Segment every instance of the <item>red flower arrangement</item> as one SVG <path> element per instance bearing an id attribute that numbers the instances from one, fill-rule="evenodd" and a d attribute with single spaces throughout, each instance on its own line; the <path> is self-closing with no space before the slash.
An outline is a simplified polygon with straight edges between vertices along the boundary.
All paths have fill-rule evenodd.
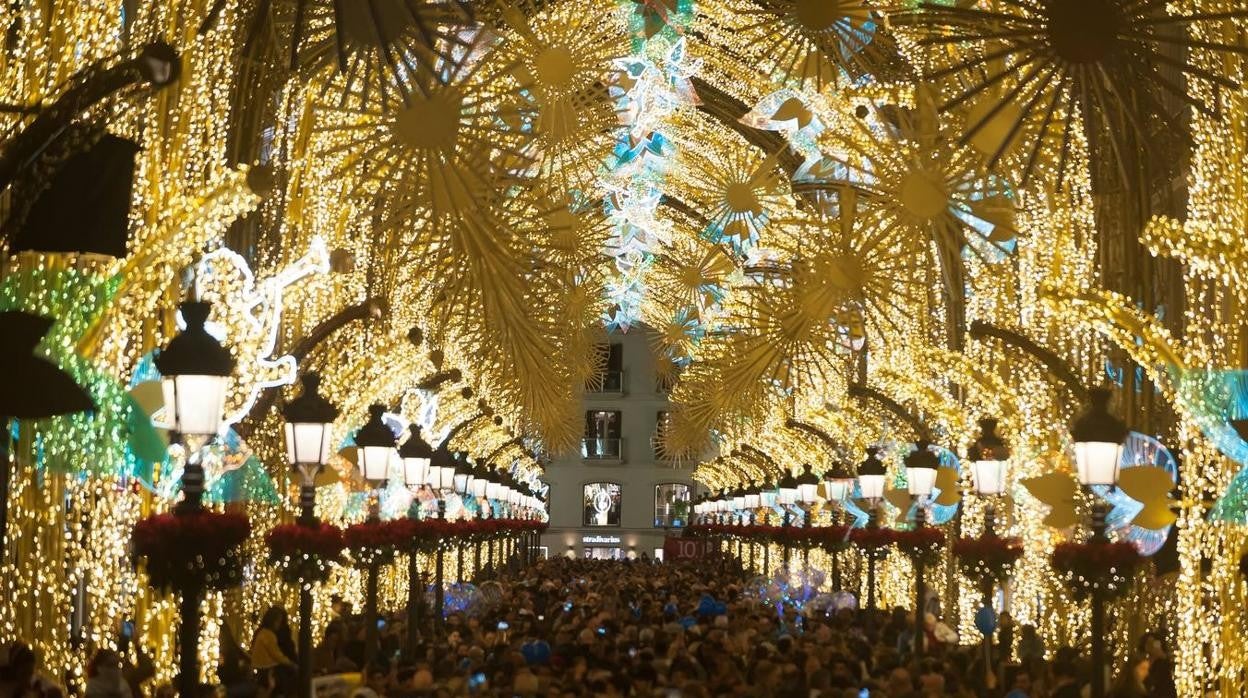
<path id="1" fill-rule="evenodd" d="M 849 536 L 852 530 L 849 526 L 839 525 L 832 525 L 825 527 L 815 529 L 818 533 L 819 544 L 823 547 L 825 551 L 832 553 L 844 550 L 850 545 Z"/>
<path id="2" fill-rule="evenodd" d="M 1106 598 L 1113 598 L 1124 592 L 1129 585 L 1136 569 L 1143 559 L 1135 545 L 1127 542 L 1090 541 L 1085 543 L 1066 542 L 1056 545 L 1051 557 L 1051 565 L 1062 577 L 1068 588 L 1076 598 L 1085 598 L 1094 591 L 1099 590 L 1106 594 Z"/>
<path id="3" fill-rule="evenodd" d="M 170 513 L 153 515 L 137 522 L 132 530 L 131 545 L 134 562 L 144 561 L 150 585 L 156 589 L 181 592 L 194 589 L 227 589 L 242 582 L 242 545 L 251 534 L 251 524 L 245 515 L 201 510 L 176 514 Z"/>
<path id="4" fill-rule="evenodd" d="M 940 554 L 946 541 L 946 536 L 942 530 L 934 527 L 923 526 L 908 530 L 899 530 L 894 532 L 894 543 L 898 549 L 912 559 L 916 565 L 930 566 L 938 562 Z"/>
<path id="5" fill-rule="evenodd" d="M 896 531 L 890 529 L 869 527 L 867 528 L 855 528 L 851 530 L 849 537 L 850 542 L 861 550 L 865 556 L 879 560 L 887 556 L 889 546 L 893 544 Z"/>
<path id="6" fill-rule="evenodd" d="M 952 551 L 964 575 L 976 582 L 994 580 L 1000 583 L 1009 577 L 1017 560 L 1021 558 L 1024 552 L 1021 540 L 1013 537 L 1001 537 L 994 535 L 984 535 L 977 538 L 961 538 L 954 542 Z"/>
<path id="7" fill-rule="evenodd" d="M 278 567 L 284 580 L 293 584 L 306 584 L 323 582 L 328 578 L 333 564 L 340 563 L 345 544 L 342 530 L 335 526 L 323 522 L 313 526 L 298 524 L 284 524 L 276 526 L 266 535 L 265 541 L 269 550 L 268 561 Z"/>
<path id="8" fill-rule="evenodd" d="M 349 526 L 343 531 L 345 546 L 356 566 L 365 568 L 378 565 L 386 565 L 393 561 L 397 551 L 404 548 L 409 532 L 403 524 L 409 519 L 398 519 L 391 521 L 371 520 Z"/>

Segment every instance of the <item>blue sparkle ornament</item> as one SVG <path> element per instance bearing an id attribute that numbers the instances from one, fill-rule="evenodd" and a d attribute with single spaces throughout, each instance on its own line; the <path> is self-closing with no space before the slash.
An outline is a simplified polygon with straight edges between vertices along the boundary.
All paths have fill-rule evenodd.
<path id="1" fill-rule="evenodd" d="M 985 636 L 989 636 L 995 631 L 997 623 L 997 617 L 994 609 L 988 606 L 983 606 L 977 610 L 974 621 L 975 627 Z"/>

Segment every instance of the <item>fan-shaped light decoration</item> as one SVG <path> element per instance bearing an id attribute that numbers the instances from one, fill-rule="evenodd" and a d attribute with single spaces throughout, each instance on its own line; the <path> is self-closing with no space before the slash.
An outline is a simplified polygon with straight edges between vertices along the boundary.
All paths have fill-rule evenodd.
<path id="1" fill-rule="evenodd" d="M 616 62 L 629 54 L 627 37 L 614 4 L 601 0 L 556 4 L 543 3 L 539 0 L 523 0 L 517 3 L 498 2 L 500 22 L 507 38 L 499 49 L 511 59 L 511 71 L 519 84 L 526 85 L 536 107 L 533 125 L 535 136 L 528 150 L 540 176 L 538 182 L 559 194 L 571 190 L 589 195 L 596 187 L 595 179 L 619 133 L 622 117 L 608 87 L 618 82 L 621 69 Z"/>
<path id="2" fill-rule="evenodd" d="M 859 350 L 869 328 L 881 333 L 886 329 L 897 330 L 915 306 L 921 305 L 925 293 L 921 272 L 925 253 L 921 239 L 893 227 L 885 214 L 862 199 L 857 189 L 842 185 L 836 191 L 836 198 L 823 199 L 824 209 L 815 214 L 781 221 L 776 226 L 788 236 L 778 243 L 787 254 L 804 257 L 797 269 L 805 269 L 810 280 L 820 291 L 820 295 L 812 295 L 812 301 L 818 300 L 830 314 L 824 317 L 837 327 L 838 343 Z"/>
<path id="3" fill-rule="evenodd" d="M 809 83 L 821 91 L 826 86 L 837 86 L 862 80 L 890 65 L 888 50 L 875 41 L 878 29 L 877 20 L 869 4 L 860 0 L 760 0 L 756 2 L 727 3 L 714 17 L 724 24 L 721 30 L 732 33 L 742 46 L 749 47 L 749 60 L 756 61 L 773 80 L 796 83 Z"/>
<path id="4" fill-rule="evenodd" d="M 787 186 L 779 168 L 776 154 L 764 155 L 753 149 L 736 149 L 724 153 L 687 149 L 678 153 L 677 163 L 687 168 L 682 174 L 688 181 L 691 193 L 696 198 L 689 203 L 706 215 L 707 221 L 703 235 L 713 243 L 727 243 L 739 254 L 756 245 L 768 222 L 782 207 L 782 198 L 787 192 Z"/>
<path id="5" fill-rule="evenodd" d="M 968 247 L 987 261 L 997 261 L 1013 250 L 1016 234 L 1013 192 L 1002 180 L 983 172 L 979 156 L 969 148 L 957 145 L 942 129 L 930 91 L 918 89 L 912 107 L 871 105 L 863 118 L 847 120 L 848 126 L 825 130 L 818 140 L 831 167 L 826 181 L 841 187 L 851 185 L 862 192 L 863 204 L 879 210 L 885 236 L 893 238 L 921 236 L 953 251 Z"/>
<path id="6" fill-rule="evenodd" d="M 909 17 L 896 17 L 898 23 L 916 23 L 924 33 L 924 45 L 962 47 L 944 66 L 928 74 L 927 79 L 951 82 L 951 96 L 940 105 L 942 112 L 968 106 L 961 143 L 972 145 L 994 165 L 1012 151 L 1020 163 L 1022 180 L 1026 184 L 1039 163 L 1056 159 L 1058 178 L 1064 173 L 1075 129 L 1080 127 L 1097 139 L 1103 133 L 1113 145 L 1105 154 L 1124 167 L 1128 149 L 1146 148 L 1160 135 L 1178 130 L 1166 100 L 1177 99 L 1206 114 L 1215 114 L 1221 105 L 1195 95 L 1242 89 L 1236 78 L 1194 65 L 1185 49 L 1201 49 L 1226 56 L 1248 52 L 1241 33 L 1232 27 L 1233 20 L 1248 17 L 1248 9 L 1220 12 L 1172 12 L 1163 3 L 1128 0 L 1039 0 L 1001 3 L 990 8 L 928 3 Z M 1225 28 L 1221 42 L 1188 38 L 1191 27 Z M 1047 142 L 1054 131 L 1055 142 Z"/>
<path id="7" fill-rule="evenodd" d="M 911 496 L 906 488 L 886 488 L 884 492 L 884 499 L 896 510 L 895 523 L 904 523 L 911 518 L 911 511 L 913 504 L 911 500 Z"/>
<path id="8" fill-rule="evenodd" d="M 1116 532 L 1118 539 L 1133 542 L 1144 556 L 1153 555 L 1163 546 L 1177 517 L 1170 508 L 1177 503 L 1168 494 L 1177 484 L 1177 463 L 1166 448 L 1154 438 L 1132 431 L 1124 442 L 1117 488 L 1098 486 L 1092 489 L 1113 506 L 1106 518 L 1107 527 Z"/>
<path id="9" fill-rule="evenodd" d="M 0 312 L 0 334 L 6 338 L 0 345 L 0 360 L 8 373 L 5 390 L 0 391 L 0 416 L 5 418 L 36 419 L 93 410 L 95 406 L 89 394 L 65 372 L 51 362 L 35 354 L 37 345 L 52 326 L 53 320 L 27 312 L 12 310 Z M 8 425 L 0 422 L 0 427 L 7 430 Z"/>
<path id="10" fill-rule="evenodd" d="M 312 74 L 335 65 L 344 91 L 356 93 L 366 104 L 376 99 L 385 108 L 398 101 L 406 104 L 413 90 L 425 94 L 430 79 L 436 79 L 440 63 L 462 55 L 466 41 L 461 35 L 475 23 L 472 5 L 465 0 L 259 0 L 248 30 L 247 48 L 253 52 L 262 33 L 275 30 L 289 41 L 288 55 L 292 67 L 299 66 Z"/>
<path id="11" fill-rule="evenodd" d="M 1072 474 L 1061 472 L 1051 472 L 1044 475 L 1023 479 L 1021 483 L 1031 495 L 1051 509 L 1042 522 L 1048 526 L 1061 529 L 1075 525 L 1079 521 L 1074 504 L 1078 486 Z"/>
<path id="12" fill-rule="evenodd" d="M 484 34 L 478 34 L 464 49 L 467 59 L 438 66 L 443 81 L 426 80 L 422 93 L 413 95 L 403 107 L 390 111 L 368 105 L 361 94 L 350 93 L 343 104 L 320 103 L 314 135 L 318 157 L 343 157 L 337 169 L 342 176 L 360 176 L 359 188 L 380 194 L 387 219 L 382 227 L 410 225 L 411 219 L 427 216 L 436 234 L 443 234 L 452 217 L 480 219 L 502 184 L 527 172 L 532 166 L 531 148 L 535 107 L 525 91 L 528 86 L 516 81 L 508 61 L 492 48 Z"/>

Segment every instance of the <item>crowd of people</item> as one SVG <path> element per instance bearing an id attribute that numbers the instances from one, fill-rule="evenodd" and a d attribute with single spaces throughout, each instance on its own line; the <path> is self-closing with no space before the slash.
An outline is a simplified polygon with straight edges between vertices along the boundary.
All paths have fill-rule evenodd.
<path id="1" fill-rule="evenodd" d="M 1087 695 L 1092 666 L 1070 647 L 1047 649 L 1031 629 L 1004 624 L 988 657 L 983 647 L 951 643 L 938 620 L 929 617 L 921 656 L 914 652 L 912 616 L 900 608 L 887 612 L 850 609 L 813 612 L 766 603 L 750 589 L 745 573 L 730 560 L 706 560 L 693 564 L 663 564 L 647 561 L 595 561 L 560 558 L 544 561 L 491 583 L 495 599 L 470 613 L 450 613 L 441 629 L 422 623 L 419 646 L 408 649 L 403 617 L 383 618 L 377 656 L 366 656 L 364 621 L 341 601 L 311 656 L 317 675 L 359 674 L 359 685 L 346 689 L 349 698 L 403 698 L 407 696 L 660 697 L 978 698 L 1075 698 Z M 287 613 L 276 607 L 265 614 L 247 647 L 226 638 L 218 688 L 205 688 L 205 696 L 296 696 L 297 657 Z M 1142 638 L 1138 656 L 1113 676 L 1110 694 L 1113 698 L 1174 697 L 1170 658 L 1158 636 Z M 144 673 L 108 649 L 95 661 L 83 691 L 87 698 L 122 698 L 166 691 L 145 685 Z M 38 680 L 31 651 L 17 645 L 0 674 L 0 697 L 48 694 Z M 1001 655 L 1001 640 L 1015 648 L 1010 662 Z"/>

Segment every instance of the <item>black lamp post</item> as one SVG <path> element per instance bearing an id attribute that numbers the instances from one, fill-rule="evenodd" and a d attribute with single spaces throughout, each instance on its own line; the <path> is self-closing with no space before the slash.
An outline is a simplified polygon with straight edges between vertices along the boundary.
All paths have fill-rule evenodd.
<path id="1" fill-rule="evenodd" d="M 857 479 L 861 495 L 869 502 L 870 507 L 868 528 L 878 528 L 878 505 L 883 496 L 886 474 L 886 468 L 878 456 L 878 447 L 867 447 L 867 458 L 859 465 Z M 875 582 L 876 555 L 873 550 L 867 553 L 867 609 L 874 609 L 876 605 Z"/>
<path id="2" fill-rule="evenodd" d="M 925 440 L 921 440 L 916 443 L 916 449 L 905 457 L 904 464 L 906 469 L 908 491 L 916 502 L 915 530 L 919 530 L 924 526 L 926 518 L 925 499 L 930 497 L 933 490 L 939 462 L 937 455 L 929 448 L 930 444 Z M 926 588 L 922 555 L 917 555 L 913 558 L 915 578 L 915 623 L 914 652 L 916 657 L 923 656 L 925 635 L 924 626 Z"/>
<path id="3" fill-rule="evenodd" d="M 809 529 L 812 525 L 812 511 L 819 498 L 818 491 L 820 480 L 813 472 L 810 464 L 806 463 L 802 474 L 796 478 L 798 493 L 798 499 L 801 505 L 803 513 L 803 527 Z M 809 571 L 809 538 L 807 538 L 807 545 L 803 546 L 803 569 Z"/>
<path id="4" fill-rule="evenodd" d="M 369 407 L 370 420 L 356 432 L 355 439 L 359 469 L 364 479 L 375 489 L 383 486 L 388 478 L 391 461 L 394 457 L 397 440 L 394 433 L 383 421 L 385 405 L 375 404 Z M 365 611 L 365 663 L 370 663 L 376 659 L 379 643 L 377 623 L 377 603 L 379 564 L 373 561 L 366 570 Z M 370 520 L 378 520 L 376 499 L 371 505 Z"/>
<path id="5" fill-rule="evenodd" d="M 846 466 L 844 460 L 838 455 L 832 467 L 824 473 L 824 484 L 827 500 L 843 507 L 844 501 L 851 493 L 855 479 Z M 829 553 L 831 560 L 833 589 L 841 591 L 841 579 L 839 563 L 839 552 L 834 546 L 829 548 Z M 833 524 L 837 523 L 837 513 L 832 511 Z"/>
<path id="6" fill-rule="evenodd" d="M 420 426 L 413 422 L 409 428 L 409 435 L 397 452 L 403 463 L 405 485 L 410 489 L 419 489 L 425 485 L 433 453 L 432 447 L 424 440 Z M 419 641 L 419 629 L 424 601 L 424 585 L 419 568 L 419 556 L 413 549 L 408 557 L 407 651 L 409 659 L 414 659 L 414 652 Z M 417 500 L 411 513 L 418 518 L 419 512 L 419 504 Z"/>
<path id="7" fill-rule="evenodd" d="M 155 359 L 156 368 L 161 372 L 166 415 L 172 423 L 171 441 L 177 442 L 188 436 L 212 439 L 220 430 L 228 384 L 236 363 L 229 352 L 204 329 L 210 310 L 210 303 L 188 300 L 179 306 L 186 328 L 172 339 Z M 200 587 L 182 589 L 178 687 L 181 695 L 193 695 L 199 684 L 198 644 L 200 631 L 200 602 L 204 589 Z M 174 509 L 175 515 L 191 515 L 201 510 L 204 485 L 204 471 L 199 457 L 189 452 L 182 476 L 183 500 Z"/>
<path id="8" fill-rule="evenodd" d="M 1081 484 L 1087 489 L 1099 485 L 1111 487 L 1116 486 L 1121 458 L 1128 430 L 1124 422 L 1111 414 L 1108 409 L 1111 393 L 1105 389 L 1098 388 L 1090 391 L 1090 407 L 1072 423 L 1071 434 L 1074 441 L 1077 472 Z M 1095 698 L 1105 698 L 1106 655 L 1104 594 L 1100 588 L 1094 588 L 1091 593 L 1091 642 L 1093 671 L 1091 695 Z M 1107 505 L 1098 497 L 1091 507 L 1091 542 L 1099 543 L 1108 542 L 1106 527 Z"/>
<path id="9" fill-rule="evenodd" d="M 453 457 L 444 441 L 434 451 L 431 461 L 429 474 L 430 482 L 438 497 L 438 518 L 443 521 L 446 517 L 446 495 L 454 486 L 454 464 Z M 444 587 L 444 549 L 440 541 L 435 552 L 435 579 L 434 583 L 435 623 L 439 629 L 443 627 L 445 598 Z"/>
<path id="10" fill-rule="evenodd" d="M 317 524 L 315 514 L 315 479 L 331 455 L 332 424 L 338 418 L 339 410 L 319 393 L 320 376 L 313 371 L 302 375 L 303 392 L 299 397 L 286 404 L 282 411 L 285 422 L 285 438 L 288 463 L 300 476 L 300 525 L 314 528 Z M 298 690 L 301 698 L 311 698 L 312 609 L 313 604 L 311 582 L 300 579 L 299 602 L 298 666 Z"/>
<path id="11" fill-rule="evenodd" d="M 791 524 L 791 518 L 790 507 L 797 503 L 799 495 L 798 482 L 791 472 L 786 470 L 783 477 L 779 481 L 778 485 L 779 493 L 779 501 L 784 510 L 784 515 L 782 521 L 783 528 L 788 529 Z M 787 544 L 783 548 L 783 564 L 787 570 L 790 560 L 790 550 Z M 769 554 L 765 559 L 769 558 Z"/>
<path id="12" fill-rule="evenodd" d="M 981 430 L 980 436 L 968 450 L 968 458 L 971 462 L 974 476 L 974 484 L 977 495 L 983 499 L 985 504 L 984 523 L 984 536 L 995 536 L 995 503 L 1006 490 L 1006 470 L 1009 453 L 1008 445 L 996 433 L 998 422 L 994 419 L 981 419 L 979 423 Z M 993 578 L 987 575 L 981 582 L 982 606 L 990 609 L 992 605 Z M 986 674 L 992 670 L 992 633 L 984 633 L 983 646 Z"/>

